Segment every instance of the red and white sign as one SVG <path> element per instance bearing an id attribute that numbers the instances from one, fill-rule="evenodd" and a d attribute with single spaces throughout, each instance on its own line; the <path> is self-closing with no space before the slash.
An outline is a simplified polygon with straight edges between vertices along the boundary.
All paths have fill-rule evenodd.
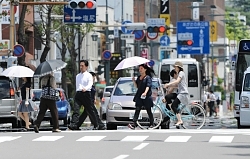
<path id="1" fill-rule="evenodd" d="M 10 24 L 10 3 L 9 5 L 10 1 L 8 0 L 3 0 L 1 4 L 0 5 L 1 5 L 0 10 L 1 16 L 2 14 L 0 21 L 1 19 L 1 23 L 4 24 Z M 14 6 L 15 22 L 15 24 L 19 24 L 19 6 Z"/>
<path id="2" fill-rule="evenodd" d="M 141 52 L 141 57 L 148 59 L 148 49 L 147 48 L 143 48 L 143 50 Z"/>
<path id="3" fill-rule="evenodd" d="M 153 40 L 154 40 L 158 37 L 158 33 L 148 33 L 147 31 L 146 37 L 147 35 L 148 39 Z"/>

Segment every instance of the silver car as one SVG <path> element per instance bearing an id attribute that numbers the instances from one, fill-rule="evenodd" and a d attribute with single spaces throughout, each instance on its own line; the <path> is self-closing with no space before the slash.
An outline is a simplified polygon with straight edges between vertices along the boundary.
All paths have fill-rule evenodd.
<path id="1" fill-rule="evenodd" d="M 104 95 L 101 100 L 100 115 L 100 116 L 102 120 L 106 120 L 106 109 L 110 99 L 109 95 L 108 97 L 104 97 Z M 107 86 L 105 87 L 103 93 L 104 91 L 103 95 L 105 92 L 110 92 L 110 94 L 113 90 L 114 86 Z"/>
<path id="2" fill-rule="evenodd" d="M 134 85 L 132 81 L 132 77 L 123 77 L 119 78 L 115 85 L 111 94 L 109 92 L 105 92 L 104 95 L 106 97 L 110 97 L 109 103 L 107 107 L 107 112 L 106 116 L 107 128 L 109 130 L 116 130 L 118 125 L 124 126 L 127 125 L 132 122 L 134 113 L 135 111 L 135 104 L 133 101 L 134 96 L 137 90 L 138 89 L 134 87 Z M 152 90 L 155 89 L 161 88 L 160 91 L 163 91 L 161 86 L 161 82 L 159 78 L 153 78 L 152 86 Z M 139 118 L 140 119 L 144 117 L 148 117 L 146 110 L 142 110 L 140 115 Z M 152 97 L 155 103 L 157 97 L 158 96 L 153 93 L 156 91 L 153 91 Z M 163 92 L 160 94 L 164 94 Z"/>

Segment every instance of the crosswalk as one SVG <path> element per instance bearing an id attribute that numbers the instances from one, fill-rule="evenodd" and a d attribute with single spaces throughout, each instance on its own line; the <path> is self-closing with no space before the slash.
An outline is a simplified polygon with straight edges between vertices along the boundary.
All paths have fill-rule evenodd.
<path id="1" fill-rule="evenodd" d="M 7 133 L 7 135 L 4 133 L 0 133 L 0 144 L 7 142 L 11 142 L 15 141 L 22 140 L 33 142 L 54 142 L 59 141 L 65 139 L 72 141 L 81 142 L 101 142 L 99 141 L 106 142 L 112 141 L 127 142 L 153 142 L 157 140 L 157 142 L 170 143 L 177 143 L 196 142 L 201 141 L 199 142 L 216 143 L 226 143 L 239 142 L 240 139 L 243 142 L 250 142 L 250 130 L 240 130 L 242 131 L 234 130 L 174 130 L 162 130 L 164 131 L 158 130 L 134 131 L 129 130 L 119 131 L 65 131 L 59 134 L 55 133 L 47 132 L 40 132 L 38 135 L 33 132 L 19 132 Z"/>

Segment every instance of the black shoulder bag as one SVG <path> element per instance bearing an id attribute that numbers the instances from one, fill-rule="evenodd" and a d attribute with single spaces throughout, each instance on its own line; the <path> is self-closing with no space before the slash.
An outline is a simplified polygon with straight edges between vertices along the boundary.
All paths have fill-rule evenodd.
<path id="1" fill-rule="evenodd" d="M 59 91 L 55 89 L 52 87 L 51 88 L 50 81 L 50 76 L 47 82 L 46 87 L 45 85 L 42 89 L 42 93 L 41 98 L 52 100 L 56 100 L 55 101 L 59 99 Z"/>

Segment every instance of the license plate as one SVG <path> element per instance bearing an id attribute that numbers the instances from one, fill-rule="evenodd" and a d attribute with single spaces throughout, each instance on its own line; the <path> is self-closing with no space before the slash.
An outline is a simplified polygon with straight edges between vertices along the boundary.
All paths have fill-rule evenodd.
<path id="1" fill-rule="evenodd" d="M 134 115 L 134 113 L 130 113 L 129 119 L 133 119 Z M 142 119 L 142 114 L 140 112 L 138 119 Z"/>

